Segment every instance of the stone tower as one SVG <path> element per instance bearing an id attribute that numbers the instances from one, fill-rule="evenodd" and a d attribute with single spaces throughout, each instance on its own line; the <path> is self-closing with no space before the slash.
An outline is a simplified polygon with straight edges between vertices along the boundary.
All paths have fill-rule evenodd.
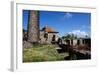
<path id="1" fill-rule="evenodd" d="M 29 14 L 29 18 L 28 31 L 28 42 L 32 43 L 32 44 L 40 42 L 39 41 L 39 34 L 40 36 L 39 31 L 39 12 L 38 11 L 30 10 Z"/>

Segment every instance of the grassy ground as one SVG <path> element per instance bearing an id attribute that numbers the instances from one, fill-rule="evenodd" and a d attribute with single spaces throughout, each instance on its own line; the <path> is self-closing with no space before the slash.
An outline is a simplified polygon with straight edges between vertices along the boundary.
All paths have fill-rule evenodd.
<path id="1" fill-rule="evenodd" d="M 36 62 L 49 61 L 55 61 L 64 60 L 64 57 L 69 54 L 66 53 L 65 55 L 65 53 L 61 54 L 59 54 L 55 48 L 58 46 L 54 45 L 36 45 L 38 46 L 34 46 L 33 48 L 29 48 L 27 49 L 28 48 L 25 49 L 24 47 L 23 52 L 23 62 Z"/>

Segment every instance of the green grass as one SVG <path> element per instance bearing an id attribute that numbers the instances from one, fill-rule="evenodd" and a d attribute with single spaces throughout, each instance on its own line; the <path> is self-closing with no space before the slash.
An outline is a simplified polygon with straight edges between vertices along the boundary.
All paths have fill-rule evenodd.
<path id="1" fill-rule="evenodd" d="M 37 45 L 32 48 L 27 48 L 25 49 L 24 47 L 23 52 L 23 62 L 38 62 L 49 61 L 53 61 L 64 60 L 64 58 L 66 54 L 59 54 L 55 48 L 56 47 L 58 46 L 55 45 Z"/>

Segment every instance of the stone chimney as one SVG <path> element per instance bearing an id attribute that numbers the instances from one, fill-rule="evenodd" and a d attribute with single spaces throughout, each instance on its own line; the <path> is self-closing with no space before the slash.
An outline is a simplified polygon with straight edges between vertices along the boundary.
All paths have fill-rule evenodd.
<path id="1" fill-rule="evenodd" d="M 28 31 L 28 42 L 33 43 L 38 43 L 39 41 L 39 34 L 40 36 L 39 31 L 39 12 L 37 11 L 31 10 L 29 13 L 29 18 Z"/>

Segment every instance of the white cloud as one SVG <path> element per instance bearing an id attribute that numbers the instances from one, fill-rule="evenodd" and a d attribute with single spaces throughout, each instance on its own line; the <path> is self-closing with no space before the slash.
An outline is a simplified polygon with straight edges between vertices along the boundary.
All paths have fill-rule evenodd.
<path id="1" fill-rule="evenodd" d="M 89 36 L 88 33 L 87 33 L 84 31 L 76 30 L 71 31 L 73 32 L 69 32 L 69 34 L 73 34 L 77 36 L 79 38 L 83 38 L 87 36 L 85 35 Z"/>
<path id="2" fill-rule="evenodd" d="M 89 29 L 90 31 L 91 26 L 87 25 L 89 26 L 83 25 L 79 28 L 82 29 Z"/>
<path id="3" fill-rule="evenodd" d="M 73 15 L 71 13 L 67 12 L 64 16 L 64 18 L 71 18 Z"/>
<path id="4" fill-rule="evenodd" d="M 67 12 L 62 16 L 61 21 L 65 21 L 71 18 L 72 18 L 73 15 L 71 14 L 73 13 Z"/>

